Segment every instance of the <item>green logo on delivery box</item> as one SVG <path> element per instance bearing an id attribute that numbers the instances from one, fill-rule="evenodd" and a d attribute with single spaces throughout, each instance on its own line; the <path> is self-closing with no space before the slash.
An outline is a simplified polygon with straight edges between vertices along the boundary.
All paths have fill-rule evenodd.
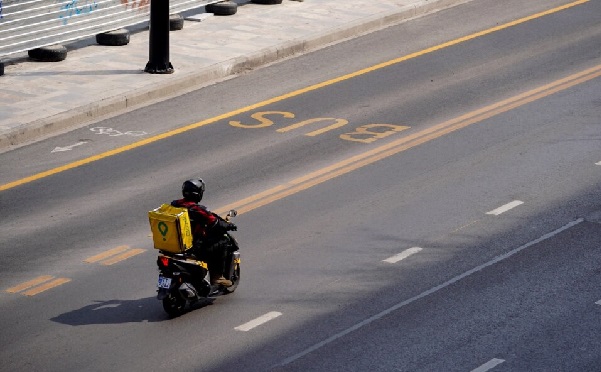
<path id="1" fill-rule="evenodd" d="M 159 231 L 163 237 L 163 241 L 166 241 L 166 235 L 168 231 L 168 227 L 166 223 L 162 221 L 158 223 L 158 227 L 157 225 Z"/>

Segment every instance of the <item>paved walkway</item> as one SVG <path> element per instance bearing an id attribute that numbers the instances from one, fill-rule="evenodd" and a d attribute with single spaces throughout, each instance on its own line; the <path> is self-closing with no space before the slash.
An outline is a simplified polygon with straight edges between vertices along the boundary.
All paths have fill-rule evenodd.
<path id="1" fill-rule="evenodd" d="M 179 91 L 188 90 L 214 80 L 297 53 L 308 51 L 346 38 L 412 17 L 464 2 L 469 0 L 307 0 L 303 2 L 285 0 L 280 5 L 262 5 L 239 1 L 238 13 L 232 16 L 214 16 L 206 13 L 201 22 L 185 21 L 184 28 L 170 33 L 170 60 L 176 72 L 169 75 L 155 75 L 142 72 L 149 58 L 148 31 L 132 33 L 129 45 L 113 47 L 94 44 L 71 50 L 66 60 L 56 63 L 33 62 L 25 59 L 5 59 L 5 75 L 0 77 L 0 151 L 73 127 L 106 114 L 174 95 Z"/>

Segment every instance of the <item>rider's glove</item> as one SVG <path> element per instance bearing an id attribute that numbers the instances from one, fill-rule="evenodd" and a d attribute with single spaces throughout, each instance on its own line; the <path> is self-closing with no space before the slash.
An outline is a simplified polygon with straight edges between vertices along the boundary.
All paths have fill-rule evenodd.
<path id="1" fill-rule="evenodd" d="M 237 226 L 233 223 L 229 223 L 227 227 L 227 230 L 230 231 L 237 231 Z"/>

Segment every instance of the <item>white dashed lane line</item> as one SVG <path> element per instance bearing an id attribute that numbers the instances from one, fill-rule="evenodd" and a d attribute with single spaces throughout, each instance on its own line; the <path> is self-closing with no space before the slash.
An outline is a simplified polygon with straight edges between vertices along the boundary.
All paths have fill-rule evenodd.
<path id="1" fill-rule="evenodd" d="M 492 369 L 498 365 L 504 362 L 504 360 L 494 358 L 477 368 L 472 370 L 471 372 L 484 372 L 488 371 Z"/>
<path id="2" fill-rule="evenodd" d="M 384 260 L 382 261 L 393 264 L 398 262 L 408 257 L 421 251 L 423 249 L 419 247 L 414 247 L 406 250 L 402 252 Z"/>
<path id="3" fill-rule="evenodd" d="M 557 229 L 508 252 L 496 257 L 489 261 L 452 278 L 413 297 L 398 303 L 358 323 L 335 334 L 322 341 L 315 344 L 285 359 L 275 367 L 283 367 L 347 335 L 360 329 L 365 326 L 377 321 L 394 312 L 406 306 L 440 291 L 464 279 L 484 270 L 489 267 L 505 260 L 526 249 L 541 242 L 551 238 L 585 221 L 582 218 L 571 222 Z"/>
<path id="4" fill-rule="evenodd" d="M 497 216 L 510 210 L 524 203 L 525 202 L 523 202 L 519 200 L 515 200 L 500 207 L 486 213 L 486 214 L 490 215 L 494 215 Z"/>
<path id="5" fill-rule="evenodd" d="M 274 311 L 273 311 L 259 317 L 246 323 L 234 328 L 236 330 L 246 332 L 259 326 L 282 315 L 282 313 Z"/>

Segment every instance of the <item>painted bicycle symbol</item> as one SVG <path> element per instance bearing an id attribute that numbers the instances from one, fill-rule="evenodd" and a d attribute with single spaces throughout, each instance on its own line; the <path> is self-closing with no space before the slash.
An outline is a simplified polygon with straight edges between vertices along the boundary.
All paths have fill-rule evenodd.
<path id="1" fill-rule="evenodd" d="M 95 128 L 90 128 L 91 131 L 96 133 L 96 134 L 112 136 L 113 137 L 126 135 L 129 136 L 143 136 L 147 134 L 147 132 L 141 131 L 130 131 L 122 132 L 118 130 L 112 128 L 104 127 L 93 127 Z"/>

